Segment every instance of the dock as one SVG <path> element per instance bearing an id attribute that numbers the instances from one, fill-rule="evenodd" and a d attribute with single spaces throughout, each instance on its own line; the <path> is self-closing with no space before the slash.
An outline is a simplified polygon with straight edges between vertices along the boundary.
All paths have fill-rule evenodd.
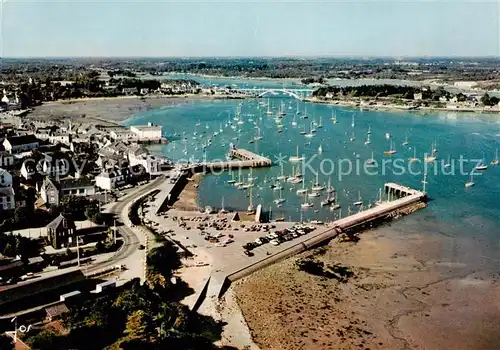
<path id="1" fill-rule="evenodd" d="M 272 161 L 268 158 L 244 149 L 240 149 L 232 147 L 228 155 L 231 160 L 216 162 L 207 162 L 191 164 L 181 170 L 186 171 L 190 171 L 195 173 L 200 172 L 206 172 L 230 169 L 256 168 L 263 167 L 268 167 L 272 166 Z"/>
<path id="2" fill-rule="evenodd" d="M 303 241 L 274 254 L 266 257 L 232 273 L 226 276 L 218 294 L 219 299 L 223 296 L 232 283 L 270 265 L 325 243 L 335 238 L 344 233 L 354 230 L 361 230 L 365 227 L 371 227 L 381 222 L 384 222 L 413 212 L 426 207 L 427 193 L 420 191 L 394 183 L 386 183 L 384 186 L 385 191 L 393 196 L 394 200 L 386 202 L 381 202 L 370 208 L 337 220 L 329 224 L 313 236 Z"/>

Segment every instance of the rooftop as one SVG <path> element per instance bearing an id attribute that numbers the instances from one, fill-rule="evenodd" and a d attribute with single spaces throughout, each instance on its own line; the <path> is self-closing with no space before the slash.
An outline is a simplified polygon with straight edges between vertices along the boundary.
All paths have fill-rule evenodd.
<path id="1" fill-rule="evenodd" d="M 15 146 L 32 143 L 36 143 L 39 142 L 37 138 L 32 134 L 27 134 L 29 135 L 16 136 L 10 137 L 6 137 L 6 141 L 7 139 L 11 145 Z"/>

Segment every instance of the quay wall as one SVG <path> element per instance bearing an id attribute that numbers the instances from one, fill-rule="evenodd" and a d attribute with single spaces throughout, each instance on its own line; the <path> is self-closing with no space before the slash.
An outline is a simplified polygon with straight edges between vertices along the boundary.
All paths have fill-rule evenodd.
<path id="1" fill-rule="evenodd" d="M 312 237 L 274 254 L 266 257 L 226 276 L 218 294 L 218 298 L 221 298 L 229 288 L 232 283 L 238 280 L 248 276 L 257 271 L 273 264 L 320 245 L 336 237 L 346 230 L 365 224 L 368 222 L 384 218 L 391 218 L 393 213 L 399 213 L 410 207 L 420 208 L 426 205 L 423 202 L 426 198 L 423 193 L 418 193 L 413 195 L 401 198 L 392 202 L 382 204 L 367 210 L 336 221 L 332 223 L 333 227 L 329 227 Z M 422 206 L 417 205 L 422 203 Z"/>

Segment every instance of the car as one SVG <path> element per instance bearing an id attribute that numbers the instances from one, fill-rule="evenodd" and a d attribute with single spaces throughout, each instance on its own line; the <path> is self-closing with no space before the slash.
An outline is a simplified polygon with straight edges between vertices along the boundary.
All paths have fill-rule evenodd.
<path id="1" fill-rule="evenodd" d="M 258 245 L 262 245 L 263 243 L 261 239 L 260 238 L 256 238 L 254 242 Z"/>
<path id="2" fill-rule="evenodd" d="M 141 244 L 140 244 L 138 248 L 138 250 L 144 250 L 145 248 L 145 246 Z"/>
<path id="3" fill-rule="evenodd" d="M 270 245 L 271 244 L 276 246 L 280 244 L 280 242 L 278 240 L 274 239 L 270 241 Z"/>
<path id="4" fill-rule="evenodd" d="M 246 255 L 249 257 L 255 256 L 254 255 L 254 253 L 248 250 L 245 250 L 244 253 Z"/>

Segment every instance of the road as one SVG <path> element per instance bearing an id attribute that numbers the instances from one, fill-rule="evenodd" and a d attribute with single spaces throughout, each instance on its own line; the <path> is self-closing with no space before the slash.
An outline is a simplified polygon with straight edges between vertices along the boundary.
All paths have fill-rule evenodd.
<path id="1" fill-rule="evenodd" d="M 85 270 L 87 274 L 99 271 L 121 263 L 126 259 L 138 251 L 139 245 L 143 238 L 141 235 L 129 226 L 130 223 L 128 217 L 128 207 L 132 202 L 134 200 L 155 189 L 165 180 L 165 176 L 161 176 L 150 183 L 135 190 L 120 198 L 109 208 L 108 212 L 116 215 L 119 222 L 121 222 L 123 225 L 117 227 L 120 234 L 123 240 L 123 244 L 117 252 L 107 260 L 97 263 Z M 146 254 L 144 250 L 142 254 Z"/>

